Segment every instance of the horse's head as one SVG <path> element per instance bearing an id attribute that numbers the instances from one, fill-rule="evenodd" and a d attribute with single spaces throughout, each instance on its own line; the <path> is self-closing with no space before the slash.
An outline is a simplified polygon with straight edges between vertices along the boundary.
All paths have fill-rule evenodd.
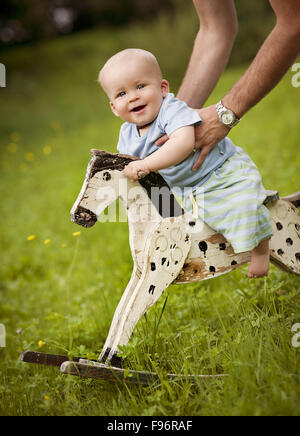
<path id="1" fill-rule="evenodd" d="M 111 153 L 94 149 L 91 149 L 92 157 L 89 163 L 87 169 L 84 182 L 81 190 L 71 210 L 71 221 L 85 227 L 92 227 L 97 221 L 98 216 L 112 203 L 119 197 L 119 191 L 118 182 L 120 173 L 126 165 L 137 158 L 130 156 Z"/>
<path id="2" fill-rule="evenodd" d="M 91 227 L 96 223 L 99 216 L 107 207 L 121 196 L 120 189 L 120 180 L 122 176 L 122 172 L 126 165 L 133 161 L 138 159 L 137 157 L 120 154 L 111 153 L 94 149 L 92 149 L 92 158 L 89 163 L 83 185 L 78 197 L 71 210 L 71 220 L 80 225 L 86 227 Z M 169 187 L 161 176 L 155 173 L 151 173 L 139 181 L 139 185 L 143 187 L 162 216 L 164 216 L 159 205 L 159 198 L 156 202 L 151 195 L 151 189 L 155 187 L 167 189 L 169 192 Z M 177 203 L 172 194 L 171 211 L 168 216 L 182 215 L 182 210 Z"/>

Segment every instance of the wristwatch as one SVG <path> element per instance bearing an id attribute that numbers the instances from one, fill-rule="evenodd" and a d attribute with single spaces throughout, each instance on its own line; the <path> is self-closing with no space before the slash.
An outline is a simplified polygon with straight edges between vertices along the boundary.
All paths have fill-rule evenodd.
<path id="1" fill-rule="evenodd" d="M 222 101 L 221 101 L 216 105 L 216 109 L 220 122 L 226 126 L 230 128 L 231 128 L 238 124 L 241 120 L 229 109 L 223 106 Z"/>

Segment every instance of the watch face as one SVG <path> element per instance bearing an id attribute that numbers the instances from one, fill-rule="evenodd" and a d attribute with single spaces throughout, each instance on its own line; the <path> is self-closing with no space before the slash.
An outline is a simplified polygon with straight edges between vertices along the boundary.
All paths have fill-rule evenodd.
<path id="1" fill-rule="evenodd" d="M 222 121 L 225 125 L 229 125 L 234 122 L 235 117 L 234 116 L 232 113 L 228 112 L 227 112 L 222 115 Z"/>

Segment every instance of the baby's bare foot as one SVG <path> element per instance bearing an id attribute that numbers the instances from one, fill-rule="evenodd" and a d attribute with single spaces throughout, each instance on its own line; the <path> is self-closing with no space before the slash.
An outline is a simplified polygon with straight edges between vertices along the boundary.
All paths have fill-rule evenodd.
<path id="1" fill-rule="evenodd" d="M 269 269 L 270 254 L 269 249 L 269 240 L 263 240 L 257 247 L 252 250 L 251 260 L 248 271 L 248 278 L 258 278 L 263 277 L 268 275 Z"/>

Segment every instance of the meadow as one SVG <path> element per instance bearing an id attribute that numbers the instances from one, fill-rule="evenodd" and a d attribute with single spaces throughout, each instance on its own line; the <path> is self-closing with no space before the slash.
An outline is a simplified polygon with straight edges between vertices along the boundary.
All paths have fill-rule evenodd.
<path id="1" fill-rule="evenodd" d="M 121 121 L 113 116 L 96 80 L 99 68 L 111 54 L 122 48 L 136 46 L 153 51 L 159 59 L 165 76 L 176 94 L 191 50 L 192 39 L 183 38 L 185 22 L 161 19 L 155 23 L 116 30 L 98 29 L 36 45 L 13 48 L 1 54 L 1 62 L 7 66 L 7 88 L 1 89 L 0 125 L 1 179 L 0 191 L 1 201 L 0 323 L 6 326 L 6 348 L 0 348 L 0 415 L 59 415 L 144 416 L 251 415 L 300 415 L 300 349 L 292 345 L 292 326 L 300 320 L 299 277 L 287 274 L 272 266 L 268 278 L 255 281 L 248 280 L 246 266 L 230 274 L 201 283 L 170 286 L 159 302 L 140 321 L 123 355 L 129 368 L 155 370 L 160 376 L 160 382 L 149 388 L 62 376 L 56 369 L 25 365 L 19 361 L 19 354 L 26 349 L 97 358 L 105 341 L 114 311 L 130 277 L 133 265 L 128 240 L 127 223 L 99 223 L 91 229 L 83 229 L 70 222 L 70 210 L 81 187 L 92 148 L 115 152 Z M 276 89 L 244 118 L 229 136 L 249 153 L 260 169 L 266 189 L 276 189 L 283 196 L 299 190 L 300 153 L 299 90 L 291 85 L 291 70 Z M 199 381 L 195 384 L 166 380 L 165 373 L 176 372 L 205 374 L 228 373 L 229 377 L 221 380 Z M 244 65 L 227 69 L 208 103 L 217 102 L 246 69 Z"/>

